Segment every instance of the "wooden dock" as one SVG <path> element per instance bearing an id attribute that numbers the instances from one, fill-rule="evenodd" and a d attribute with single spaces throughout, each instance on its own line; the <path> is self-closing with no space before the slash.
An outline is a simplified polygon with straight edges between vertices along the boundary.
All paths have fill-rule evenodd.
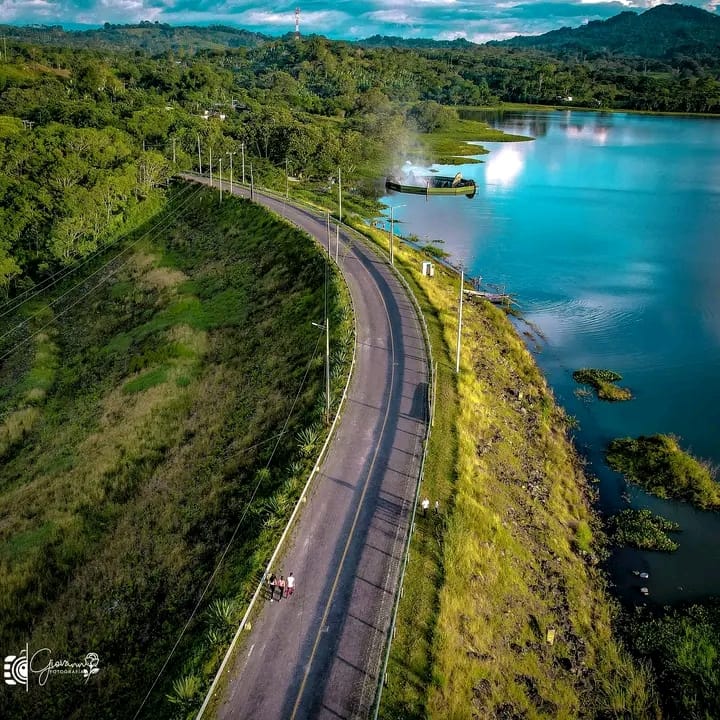
<path id="1" fill-rule="evenodd" d="M 469 295 L 480 297 L 487 300 L 492 303 L 499 304 L 508 305 L 513 302 L 511 295 L 504 293 L 498 293 L 466 289 L 465 292 Z"/>

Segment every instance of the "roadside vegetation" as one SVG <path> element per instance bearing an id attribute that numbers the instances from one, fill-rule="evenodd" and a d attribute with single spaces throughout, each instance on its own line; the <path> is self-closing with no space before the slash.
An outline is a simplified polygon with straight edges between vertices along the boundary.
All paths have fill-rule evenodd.
<path id="1" fill-rule="evenodd" d="M 713 599 L 702 604 L 668 608 L 661 612 L 648 608 L 636 609 L 623 623 L 627 642 L 637 656 L 650 662 L 656 675 L 658 687 L 667 689 L 662 693 L 663 717 L 696 720 L 709 720 L 716 717 L 720 703 L 720 666 L 716 660 L 720 655 L 720 601 Z"/>
<path id="2" fill-rule="evenodd" d="M 539 370 L 502 311 L 482 301 L 466 303 L 461 374 L 455 378 L 453 353 L 456 335 L 457 275 L 439 266 L 433 279 L 420 276 L 420 262 L 427 257 L 401 243 L 394 256 L 425 310 L 438 369 L 438 397 L 429 460 L 433 458 L 433 442 L 445 448 L 427 470 L 421 493 L 441 502 L 441 515 L 418 519 L 400 608 L 398 633 L 392 647 L 388 686 L 383 694 L 381 718 L 653 717 L 657 706 L 648 669 L 636 663 L 613 637 L 614 609 L 597 564 L 599 524 L 590 507 L 590 490 L 567 434 L 568 420 L 557 406 Z M 366 228 L 378 244 L 387 248 L 387 234 Z"/>
<path id="3" fill-rule="evenodd" d="M 647 491 L 659 497 L 686 501 L 702 509 L 720 509 L 720 485 L 714 478 L 714 474 L 710 467 L 681 449 L 676 438 L 669 435 L 657 434 L 650 436 L 640 436 L 636 439 L 628 438 L 612 440 L 608 447 L 607 461 L 611 468 L 623 474 L 629 481 L 637 483 Z"/>
<path id="4" fill-rule="evenodd" d="M 175 171 L 208 168 L 210 156 L 234 161 L 235 178 L 254 182 L 337 212 L 337 168 L 343 172 L 344 214 L 378 215 L 383 176 L 412 158 L 419 162 L 463 162 L 486 151 L 468 142 L 527 139 L 490 129 L 476 109 L 526 101 L 554 104 L 571 93 L 582 106 L 711 112 L 718 109 L 717 54 L 650 60 L 639 58 L 573 57 L 500 47 L 395 49 L 311 38 L 276 39 L 211 27 L 195 31 L 147 23 L 130 29 L 112 25 L 84 35 L 51 28 L 10 28 L 0 72 L 0 295 L 11 300 L 0 322 L 0 639 L 9 652 L 25 644 L 48 645 L 58 657 L 98 651 L 104 672 L 99 684 L 56 683 L 46 694 L 1 694 L 0 717 L 84 717 L 100 708 L 111 718 L 132 717 L 193 608 L 217 559 L 241 517 L 236 543 L 145 708 L 147 717 L 187 716 L 197 707 L 324 437 L 322 361 L 310 320 L 322 320 L 324 262 L 309 240 L 256 207 L 234 199 L 218 207 L 216 194 L 165 188 Z M 421 255 L 401 245 L 396 257 L 426 316 L 437 367 L 437 407 L 423 491 L 441 511 L 417 526 L 382 713 L 388 717 L 653 717 L 656 709 L 645 666 L 633 663 L 611 635 L 613 609 L 596 566 L 601 540 L 580 465 L 565 432 L 568 423 L 506 317 L 486 304 L 468 303 L 461 376 L 454 377 L 456 275 L 441 269 L 433 280 L 419 277 Z M 658 474 L 681 477 L 647 487 L 717 508 L 717 487 L 699 464 L 673 452 Z M 351 321 L 344 287 L 333 278 L 330 288 L 334 400 L 351 354 Z M 685 660 L 685 645 L 635 649 L 656 664 L 671 656 Z M 644 467 L 617 445 L 618 467 L 633 479 Z M 696 688 L 717 686 L 702 666 L 686 692 L 690 709 Z M 713 648 L 699 643 L 688 667 L 693 674 Z M 385 247 L 387 235 L 364 229 Z"/>
<path id="5" fill-rule="evenodd" d="M 626 508 L 610 518 L 608 522 L 608 529 L 615 544 L 622 546 L 624 545 L 646 550 L 653 550 L 665 552 L 673 552 L 678 549 L 679 544 L 668 536 L 669 531 L 675 533 L 680 531 L 680 525 L 655 514 L 649 510 Z"/>
<path id="6" fill-rule="evenodd" d="M 596 369 L 584 368 L 573 372 L 573 378 L 577 383 L 589 385 L 594 388 L 599 399 L 611 401 L 623 401 L 632 399 L 631 391 L 626 388 L 618 387 L 615 383 L 622 380 L 622 376 L 614 371 L 603 369 Z"/>
<path id="7" fill-rule="evenodd" d="M 324 337 L 310 322 L 323 319 L 325 263 L 317 246 L 307 237 L 248 202 L 229 198 L 219 207 L 217 193 L 181 184 L 170 192 L 164 212 L 117 247 L 116 254 L 99 257 L 34 304 L 4 318 L 3 334 L 29 317 L 31 321 L 5 338 L 2 350 L 3 461 L 0 476 L 0 640 L 5 648 L 50 647 L 54 657 L 78 661 L 88 652 L 99 653 L 101 682 L 51 678 L 44 692 L 2 693 L 0 715 L 10 718 L 90 717 L 100 707 L 105 718 L 132 718 L 192 612 L 222 552 L 237 529 L 232 548 L 140 717 L 183 717 L 202 700 L 203 693 L 309 472 L 324 436 Z M 332 275 L 329 289 L 334 395 L 338 400 L 352 352 L 352 321 L 344 288 Z"/>

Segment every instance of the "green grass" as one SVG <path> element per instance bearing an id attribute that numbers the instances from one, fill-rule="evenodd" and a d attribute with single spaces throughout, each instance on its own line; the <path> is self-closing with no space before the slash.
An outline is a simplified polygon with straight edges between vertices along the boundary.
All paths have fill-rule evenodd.
<path id="1" fill-rule="evenodd" d="M 599 523 L 591 508 L 591 491 L 566 431 L 568 420 L 555 403 L 541 374 L 503 312 L 484 302 L 468 302 L 466 308 L 460 376 L 454 376 L 458 276 L 437 266 L 434 279 L 420 277 L 421 254 L 400 243 L 395 260 L 413 288 L 429 323 L 433 351 L 439 363 L 438 402 L 422 495 L 441 497 L 442 519 L 417 522 L 389 665 L 389 683 L 382 696 L 381 718 L 651 717 L 655 703 L 648 669 L 635 663 L 613 635 L 614 608 L 597 567 Z M 386 233 L 365 228 L 378 244 L 387 248 Z"/>
<path id="2" fill-rule="evenodd" d="M 627 619 L 627 637 L 635 652 L 650 662 L 657 676 L 659 686 L 668 689 L 663 695 L 663 715 L 668 718 L 687 718 L 707 720 L 716 717 L 720 701 L 720 603 L 716 599 L 705 602 L 702 606 L 692 605 L 666 609 L 660 612 L 641 610 Z"/>
<path id="3" fill-rule="evenodd" d="M 124 393 L 129 394 L 140 392 L 164 383 L 167 381 L 168 371 L 168 367 L 158 367 L 124 384 L 122 389 Z"/>
<path id="4" fill-rule="evenodd" d="M 523 136 L 510 134 L 490 127 L 487 123 L 480 121 L 460 118 L 452 123 L 450 127 L 427 134 L 420 135 L 419 140 L 422 149 L 419 155 L 420 160 L 443 164 L 455 164 L 481 161 L 470 157 L 489 153 L 489 151 L 480 145 L 468 144 L 472 142 L 499 142 L 522 141 L 533 139 Z"/>
<path id="5" fill-rule="evenodd" d="M 653 550 L 665 552 L 674 552 L 680 546 L 666 534 L 670 532 L 677 532 L 681 529 L 678 524 L 656 515 L 646 509 L 637 510 L 628 507 L 610 518 L 608 525 L 614 542 L 618 545 L 625 545 L 646 550 Z"/>
<path id="6" fill-rule="evenodd" d="M 62 718 L 91 715 L 100 706 L 107 718 L 131 718 L 167 656 L 258 482 L 258 494 L 206 599 L 209 608 L 219 599 L 241 612 L 314 459 L 304 457 L 295 438 L 300 429 L 322 424 L 323 352 L 312 357 L 319 336 L 307 318 L 322 318 L 324 262 L 313 241 L 252 204 L 230 199 L 219 208 L 215 192 L 202 191 L 179 211 L 186 191 L 172 190 L 163 220 L 164 232 L 145 239 L 107 270 L 108 281 L 67 312 L 47 337 L 12 355 L 3 366 L 5 423 L 13 419 L 17 441 L 7 448 L 0 473 L 0 641 L 5 648 L 28 642 L 34 647 L 52 647 L 54 656 L 76 659 L 93 650 L 106 660 L 101 683 L 54 683 L 51 693 L 7 693 L 0 696 L 0 716 Z M 182 678 L 196 676 L 205 689 L 228 640 L 212 610 L 203 607 L 151 697 L 143 717 L 173 717 L 178 708 L 165 697 L 189 688 Z M 334 278 L 330 286 L 334 404 L 336 408 L 352 351 L 352 322 L 345 288 Z M 308 379 L 276 451 L 267 439 L 279 434 L 308 367 Z M 29 405 L 24 395 L 32 389 L 47 393 Z"/>
<path id="7" fill-rule="evenodd" d="M 702 509 L 720 509 L 720 486 L 715 480 L 709 467 L 681 449 L 676 438 L 668 435 L 657 434 L 650 436 L 640 436 L 636 439 L 628 438 L 612 440 L 608 447 L 607 461 L 611 468 L 625 475 L 627 479 L 640 485 L 647 491 L 660 497 L 686 501 Z"/>
<path id="8" fill-rule="evenodd" d="M 596 391 L 599 399 L 610 401 L 624 401 L 632 399 L 632 395 L 630 390 L 616 386 L 615 383 L 622 380 L 622 376 L 614 371 L 602 369 L 596 369 L 584 368 L 573 372 L 573 377 L 576 382 L 592 386 Z"/>

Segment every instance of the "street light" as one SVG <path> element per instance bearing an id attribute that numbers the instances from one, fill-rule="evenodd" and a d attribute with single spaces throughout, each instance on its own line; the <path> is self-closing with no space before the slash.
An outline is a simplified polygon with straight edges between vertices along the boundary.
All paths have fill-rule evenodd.
<path id="1" fill-rule="evenodd" d="M 338 197 L 339 213 L 338 218 L 339 216 L 339 223 L 342 223 L 342 188 L 341 169 L 342 168 L 338 167 Z"/>
<path id="2" fill-rule="evenodd" d="M 231 195 L 233 191 L 233 157 L 236 151 L 227 151 L 226 153 L 230 158 L 230 185 L 229 189 Z"/>
<path id="3" fill-rule="evenodd" d="M 330 415 L 330 355 L 329 350 L 330 344 L 329 319 L 326 314 L 325 320 L 322 324 L 314 322 L 311 322 L 312 325 L 321 329 L 325 329 L 326 333 L 326 374 L 325 372 L 326 380 L 326 422 L 329 423 Z"/>
<path id="4" fill-rule="evenodd" d="M 220 157 L 219 160 L 219 179 L 220 199 L 220 203 L 222 203 L 223 184 L 222 175 L 222 157 Z"/>
<path id="5" fill-rule="evenodd" d="M 242 163 L 242 181 L 243 185 L 244 185 L 246 181 L 245 176 L 245 157 L 244 146 L 245 146 L 244 142 L 241 143 Z"/>
<path id="6" fill-rule="evenodd" d="M 390 206 L 391 214 L 390 240 L 390 253 L 391 265 L 394 265 L 394 210 L 403 207 L 407 206 L 404 204 L 394 206 Z"/>
<path id="7" fill-rule="evenodd" d="M 458 320 L 458 331 L 456 355 L 456 373 L 459 373 L 460 367 L 461 341 L 463 310 L 463 296 L 464 292 L 471 292 L 464 289 L 464 263 L 461 261 L 460 268 L 461 272 L 460 281 L 459 299 Z"/>

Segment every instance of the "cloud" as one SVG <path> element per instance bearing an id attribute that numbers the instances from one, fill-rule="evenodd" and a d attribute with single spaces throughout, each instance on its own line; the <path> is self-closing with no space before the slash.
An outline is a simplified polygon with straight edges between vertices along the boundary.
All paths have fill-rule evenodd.
<path id="1" fill-rule="evenodd" d="M 105 22 L 124 23 L 146 20 L 180 24 L 224 23 L 277 36 L 294 29 L 294 8 L 299 4 L 301 32 L 322 34 L 332 38 L 358 39 L 375 34 L 386 34 L 443 39 L 462 37 L 475 42 L 506 38 L 520 34 L 537 34 L 565 26 L 578 26 L 590 20 L 604 20 L 628 8 L 640 12 L 659 4 L 659 0 L 487 0 L 318 0 L 278 0 L 272 5 L 254 0 L 0 0 L 0 22 L 21 24 L 28 23 L 63 24 L 70 25 L 78 23 L 100 25 Z M 720 12 L 720 0 L 690 0 L 690 3 L 716 13 Z"/>

